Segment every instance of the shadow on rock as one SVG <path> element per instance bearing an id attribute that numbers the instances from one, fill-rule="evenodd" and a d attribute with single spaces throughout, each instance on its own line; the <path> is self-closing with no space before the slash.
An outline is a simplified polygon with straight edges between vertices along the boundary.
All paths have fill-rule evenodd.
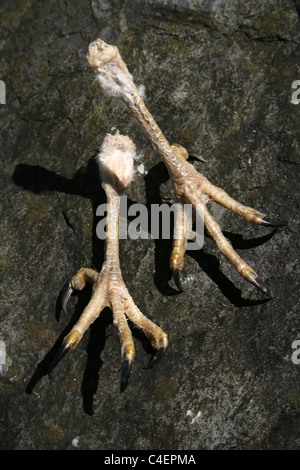
<path id="1" fill-rule="evenodd" d="M 91 200 L 93 215 L 98 206 L 106 202 L 105 194 L 101 186 L 96 160 L 93 156 L 89 161 L 87 166 L 79 169 L 71 179 L 58 175 L 54 172 L 41 167 L 21 164 L 16 167 L 13 177 L 15 184 L 25 189 L 38 194 L 45 192 L 52 191 L 82 196 Z M 88 415 L 93 414 L 93 398 L 97 390 L 99 379 L 99 372 L 102 366 L 101 353 L 105 345 L 105 330 L 108 324 L 112 323 L 112 316 L 109 309 L 105 309 L 101 315 L 90 328 L 90 336 L 87 348 L 88 359 L 84 373 L 82 384 L 83 408 Z M 200 267 L 219 288 L 225 297 L 234 305 L 240 307 L 261 304 L 269 300 L 247 300 L 242 297 L 241 292 L 221 271 L 218 259 L 213 255 L 208 254 L 203 249 L 196 251 L 188 251 L 187 253 L 196 260 Z M 30 394 L 36 385 L 48 372 L 49 367 L 64 338 L 78 319 L 90 299 L 91 287 L 77 294 L 79 300 L 76 306 L 74 315 L 51 349 L 37 367 L 26 388 L 26 393 Z M 178 295 L 178 291 L 169 285 L 172 275 L 170 267 L 170 256 L 172 249 L 172 239 L 156 238 L 155 243 L 155 270 L 154 279 L 157 289 L 164 295 Z M 160 162 L 151 169 L 145 177 L 148 217 L 148 227 L 151 227 L 151 204 L 162 205 L 163 201 L 160 194 L 160 187 L 170 179 L 164 163 Z M 236 249 L 249 249 L 263 244 L 273 235 L 274 231 L 261 237 L 245 241 L 242 235 L 230 233 L 224 233 Z M 100 271 L 104 258 L 104 241 L 96 237 L 96 219 L 94 215 L 93 222 L 93 248 L 92 265 Z M 144 348 L 149 354 L 153 353 L 150 343 L 144 336 L 133 328 L 133 334 L 141 341 Z M 56 307 L 56 318 L 58 321 L 61 308 L 60 295 Z M 73 227 L 66 213 L 64 213 L 66 223 Z M 128 207 L 136 202 L 128 200 Z M 170 233 L 174 232 L 172 223 Z"/>

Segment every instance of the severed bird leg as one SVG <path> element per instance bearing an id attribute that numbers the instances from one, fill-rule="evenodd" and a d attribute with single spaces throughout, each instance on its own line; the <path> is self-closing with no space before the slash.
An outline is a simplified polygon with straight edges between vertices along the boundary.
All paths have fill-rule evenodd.
<path id="1" fill-rule="evenodd" d="M 89 268 L 81 268 L 78 272 L 66 285 L 63 293 L 62 306 L 64 310 L 70 296 L 74 290 L 82 290 L 88 281 L 94 285 L 91 299 L 77 322 L 65 338 L 61 347 L 55 356 L 48 371 L 49 374 L 62 357 L 71 349 L 78 344 L 86 330 L 98 317 L 105 307 L 109 307 L 113 314 L 113 322 L 118 331 L 121 345 L 122 356 L 121 379 L 121 391 L 125 388 L 128 379 L 135 353 L 134 345 L 131 332 L 127 322 L 127 317 L 148 336 L 154 349 L 158 350 L 148 366 L 151 367 L 163 356 L 168 344 L 167 336 L 158 326 L 145 316 L 141 312 L 135 304 L 126 287 L 122 277 L 119 259 L 119 197 L 123 189 L 130 184 L 133 174 L 133 158 L 135 154 L 135 146 L 129 138 L 116 133 L 115 135 L 107 134 L 98 157 L 103 186 L 107 196 L 107 227 L 105 251 L 105 260 L 101 272 L 99 273 Z"/>
<path id="2" fill-rule="evenodd" d="M 202 174 L 198 173 L 191 164 L 187 162 L 188 154 L 187 150 L 177 144 L 170 145 L 145 105 L 133 81 L 132 77 L 120 55 L 117 47 L 106 44 L 103 40 L 98 39 L 89 45 L 88 61 L 97 74 L 97 78 L 102 86 L 109 94 L 121 97 L 137 118 L 141 126 L 151 141 L 154 148 L 162 158 L 167 167 L 174 189 L 177 201 L 181 205 L 192 204 L 194 210 L 203 215 L 203 222 L 209 234 L 215 241 L 219 249 L 236 268 L 243 278 L 257 287 L 270 297 L 271 293 L 269 289 L 252 268 L 242 260 L 222 233 L 221 228 L 209 213 L 205 204 L 210 200 L 214 201 L 242 217 L 249 222 L 271 227 L 278 227 L 286 224 L 286 221 L 271 220 L 263 213 L 239 203 L 230 197 L 226 192 L 210 183 Z M 187 238 L 183 236 L 182 240 L 174 239 L 171 261 L 171 266 L 176 284 L 181 289 L 180 277 L 186 245 Z M 180 224 L 180 216 L 176 223 Z"/>

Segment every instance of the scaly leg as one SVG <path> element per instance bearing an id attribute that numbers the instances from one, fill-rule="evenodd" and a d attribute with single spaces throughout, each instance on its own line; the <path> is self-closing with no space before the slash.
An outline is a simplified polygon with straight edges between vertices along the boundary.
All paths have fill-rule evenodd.
<path id="1" fill-rule="evenodd" d="M 184 261 L 184 256 L 186 249 L 187 241 L 192 229 L 192 215 L 188 214 L 183 203 L 177 203 L 176 208 L 177 208 L 175 222 L 175 223 L 172 252 L 170 261 L 173 277 L 176 285 L 180 291 L 183 291 L 181 280 L 181 272 L 183 267 Z"/>
<path id="2" fill-rule="evenodd" d="M 204 209 L 204 223 L 207 230 L 216 243 L 219 249 L 237 270 L 244 279 L 253 284 L 271 298 L 271 294 L 269 289 L 263 281 L 259 278 L 257 274 L 248 264 L 243 261 L 233 248 L 230 242 L 226 239 L 221 230 L 220 226 L 218 224 L 209 213 L 206 207 Z"/>
<path id="3" fill-rule="evenodd" d="M 120 193 L 130 183 L 133 173 L 133 156 L 135 152 L 135 146 L 130 139 L 117 133 L 115 136 L 107 135 L 99 155 L 99 164 L 102 178 L 103 186 L 107 196 L 107 234 L 105 248 L 105 260 L 100 273 L 88 268 L 81 268 L 78 272 L 65 286 L 62 302 L 62 306 L 65 311 L 67 302 L 74 289 L 82 290 L 88 282 L 93 284 L 93 291 L 91 299 L 78 320 L 64 340 L 62 345 L 50 365 L 49 374 L 67 352 L 78 344 L 84 333 L 99 316 L 105 307 L 109 307 L 113 314 L 113 323 L 117 329 L 120 338 L 122 362 L 121 373 L 121 391 L 125 388 L 135 354 L 135 350 L 132 335 L 127 322 L 127 317 L 149 337 L 152 345 L 158 351 L 150 363 L 150 368 L 161 358 L 167 347 L 168 342 L 166 334 L 154 323 L 142 314 L 134 303 L 124 283 L 121 272 L 119 260 L 119 215 Z"/>
<path id="4" fill-rule="evenodd" d="M 89 53 L 87 58 L 91 66 L 97 73 L 97 77 L 102 87 L 112 95 L 121 97 L 136 117 L 144 131 L 149 138 L 153 146 L 165 162 L 172 182 L 177 200 L 181 203 L 191 203 L 196 211 L 199 201 L 204 207 L 209 200 L 213 200 L 243 217 L 249 222 L 274 227 L 285 225 L 286 221 L 271 220 L 262 213 L 239 203 L 226 194 L 223 190 L 211 184 L 204 176 L 197 172 L 191 164 L 187 162 L 188 152 L 182 147 L 176 144 L 170 145 L 145 105 L 119 52 L 117 47 L 106 44 L 103 40 L 98 39 L 89 45 Z M 220 235 L 221 231 L 212 222 L 206 212 L 206 220 L 212 235 L 227 258 L 236 265 L 238 261 Z M 244 278 L 269 295 L 269 290 L 257 276 L 255 272 L 250 267 L 244 272 Z M 182 258 L 185 251 L 185 244 L 183 240 L 181 243 L 176 242 L 172 256 L 173 260 Z M 181 287 L 179 279 L 180 269 L 175 267 L 174 271 L 176 283 Z"/>
<path id="5" fill-rule="evenodd" d="M 205 178 L 203 176 L 203 179 L 201 187 L 201 191 L 209 197 L 209 199 L 214 201 L 226 208 L 243 218 L 248 222 L 260 225 L 273 227 L 277 227 L 281 226 L 286 225 L 287 221 L 283 220 L 271 220 L 266 217 L 266 215 L 250 207 L 244 205 L 234 199 L 227 194 L 223 189 L 219 188 L 211 183 Z"/>

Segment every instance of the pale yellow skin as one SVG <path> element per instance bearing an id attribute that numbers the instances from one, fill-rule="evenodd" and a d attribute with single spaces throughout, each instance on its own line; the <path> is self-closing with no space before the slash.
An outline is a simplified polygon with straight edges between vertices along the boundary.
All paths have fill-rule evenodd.
<path id="1" fill-rule="evenodd" d="M 156 150 L 167 166 L 173 185 L 179 209 L 177 216 L 171 261 L 172 273 L 179 273 L 182 269 L 187 240 L 192 227 L 192 221 L 184 217 L 184 204 L 191 204 L 203 219 L 204 225 L 220 250 L 235 267 L 241 276 L 270 296 L 268 288 L 258 277 L 256 273 L 234 250 L 230 243 L 224 236 L 220 227 L 209 213 L 206 206 L 208 201 L 214 201 L 242 217 L 248 222 L 271 226 L 280 226 L 286 223 L 278 221 L 269 221 L 264 214 L 233 199 L 226 192 L 212 184 L 187 161 L 188 151 L 178 144 L 170 145 L 145 105 L 117 48 L 99 39 L 90 44 L 88 59 L 91 66 L 97 72 L 100 83 L 110 94 L 121 97 L 134 114 Z M 92 298 L 78 321 L 66 337 L 61 350 L 53 361 L 53 367 L 64 353 L 78 343 L 87 329 L 107 306 L 113 311 L 113 321 L 118 331 L 122 350 L 122 357 L 126 378 L 135 354 L 134 345 L 131 332 L 127 323 L 127 318 L 143 330 L 150 340 L 153 347 L 158 350 L 154 360 L 158 360 L 166 349 L 168 344 L 167 335 L 155 324 L 142 314 L 132 299 L 124 283 L 120 269 L 118 236 L 119 222 L 119 197 L 122 190 L 130 181 L 132 172 L 127 170 L 126 163 L 119 163 L 117 158 L 107 158 L 105 170 L 102 176 L 108 204 L 107 237 L 105 251 L 105 261 L 100 273 L 88 268 L 83 268 L 72 278 L 67 297 L 68 298 L 72 289 L 82 290 L 88 282 L 94 284 Z M 106 138 L 109 145 L 117 139 L 118 150 L 135 144 L 126 137 L 117 135 Z"/>
<path id="2" fill-rule="evenodd" d="M 170 145 L 157 124 L 148 110 L 136 87 L 128 70 L 119 53 L 117 47 L 106 44 L 103 40 L 98 39 L 89 45 L 88 61 L 98 74 L 99 80 L 104 89 L 113 95 L 120 96 L 136 117 L 155 149 L 162 158 L 166 165 L 173 183 L 178 204 L 191 204 L 196 211 L 199 206 L 204 217 L 204 224 L 208 232 L 217 244 L 220 250 L 246 280 L 265 290 L 264 283 L 258 279 L 257 273 L 236 253 L 230 243 L 224 236 L 219 225 L 209 213 L 205 204 L 210 200 L 214 201 L 242 217 L 247 221 L 258 224 L 264 224 L 265 214 L 244 205 L 230 197 L 226 192 L 212 184 L 187 161 L 188 153 L 184 148 L 177 144 Z M 174 237 L 171 265 L 173 271 L 182 270 L 187 237 Z M 177 227 L 177 233 L 188 233 L 191 227 Z M 179 216 L 176 223 L 183 224 L 183 220 Z"/>
<path id="3" fill-rule="evenodd" d="M 135 349 L 131 331 L 127 322 L 127 317 L 148 336 L 154 349 L 166 350 L 169 341 L 165 332 L 142 313 L 135 304 L 125 285 L 122 276 L 119 259 L 119 213 L 120 195 L 122 191 L 130 182 L 127 176 L 123 177 L 117 172 L 123 163 L 122 159 L 116 169 L 112 166 L 106 167 L 102 177 L 105 181 L 103 185 L 107 198 L 107 217 L 105 251 L 105 260 L 100 273 L 90 268 L 81 268 L 71 280 L 71 287 L 76 290 L 81 290 L 85 287 L 87 282 L 93 284 L 93 291 L 91 299 L 75 325 L 64 339 L 63 348 L 66 351 L 77 345 L 88 328 L 99 316 L 105 307 L 109 307 L 113 315 L 113 322 L 119 334 L 122 360 L 127 362 L 128 374 L 135 355 Z M 105 148 L 111 155 L 110 161 L 114 160 L 114 152 L 124 150 L 124 154 L 130 144 L 135 147 L 128 137 L 117 134 L 116 136 L 107 135 L 105 140 L 106 144 Z"/>
<path id="4" fill-rule="evenodd" d="M 104 308 L 108 307 L 112 310 L 113 316 L 113 322 L 118 331 L 122 350 L 122 358 L 132 361 L 134 357 L 135 353 L 134 345 L 131 332 L 128 326 L 126 316 L 149 337 L 153 348 L 157 349 L 161 347 L 166 348 L 168 343 L 167 336 L 159 327 L 144 315 L 142 313 L 135 304 L 124 283 L 120 267 L 119 258 L 119 245 L 118 241 L 119 219 L 119 195 L 108 183 L 104 187 L 107 197 L 108 208 L 107 227 L 107 235 L 105 253 L 105 260 L 100 273 L 88 268 L 81 268 L 78 272 L 71 280 L 72 287 L 76 290 L 82 290 L 88 281 L 94 285 L 91 299 L 78 321 L 74 326 L 64 341 L 69 343 L 73 346 L 78 343 L 87 329 L 96 319 Z"/>

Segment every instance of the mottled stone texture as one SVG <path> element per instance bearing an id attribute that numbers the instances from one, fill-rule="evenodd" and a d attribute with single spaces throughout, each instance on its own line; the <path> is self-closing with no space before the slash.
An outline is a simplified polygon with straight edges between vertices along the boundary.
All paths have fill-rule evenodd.
<path id="1" fill-rule="evenodd" d="M 300 80 L 300 1 L 285 0 L 179 1 L 166 0 L 134 1 L 9 0 L 0 2 L 0 79 L 6 81 L 6 105 L 0 105 L 1 198 L 0 251 L 1 285 L 0 339 L 6 343 L 7 369 L 0 379 L 0 445 L 2 449 L 294 449 L 300 446 L 299 382 L 300 366 L 292 363 L 292 342 L 300 338 L 299 303 L 299 127 L 300 105 L 291 103 L 293 81 Z M 137 202 L 149 205 L 172 201 L 172 193 L 167 171 L 124 104 L 103 94 L 86 60 L 88 44 L 98 37 L 118 47 L 137 83 L 146 85 L 146 103 L 170 141 L 180 143 L 204 156 L 206 163 L 194 162 L 196 168 L 234 197 L 274 217 L 289 218 L 289 227 L 273 230 L 251 225 L 213 204 L 211 210 L 235 248 L 273 290 L 274 298 L 269 301 L 239 277 L 207 236 L 201 251 L 190 251 L 185 259 L 183 293 L 179 295 L 169 273 L 170 240 L 122 240 L 120 252 L 124 279 L 139 308 L 169 334 L 170 346 L 164 360 L 153 370 L 145 368 L 153 352 L 141 332 L 135 331 L 136 357 L 127 390 L 119 392 L 120 348 L 109 310 L 104 312 L 83 338 L 77 349 L 65 357 L 50 377 L 44 374 L 49 361 L 87 302 L 91 289 L 71 298 L 67 315 L 58 312 L 57 299 L 64 282 L 82 266 L 101 268 L 104 243 L 96 238 L 96 207 L 105 201 L 94 157 L 106 134 L 116 128 L 133 139 L 147 174 L 136 173 L 134 184 L 126 191 L 129 206 Z M 202 415 L 194 424 L 188 410 Z"/>

